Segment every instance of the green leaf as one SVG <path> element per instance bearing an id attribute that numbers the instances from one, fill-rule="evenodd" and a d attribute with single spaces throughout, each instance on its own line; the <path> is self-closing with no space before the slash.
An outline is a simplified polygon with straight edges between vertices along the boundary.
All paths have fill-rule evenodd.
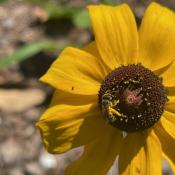
<path id="1" fill-rule="evenodd" d="M 85 28 L 89 27 L 90 22 L 89 21 L 88 12 L 87 12 L 84 7 L 83 9 L 79 7 L 66 5 L 61 5 L 56 3 L 52 3 L 45 0 L 44 0 L 42 5 L 40 2 L 40 4 L 46 12 L 50 21 L 50 19 L 68 18 L 74 23 L 74 25 L 80 28 Z M 32 0 L 32 2 L 38 2 L 38 5 L 41 0 Z"/>
<path id="2" fill-rule="evenodd" d="M 0 0 L 0 3 L 4 3 L 8 1 L 9 0 Z"/>
<path id="3" fill-rule="evenodd" d="M 110 5 L 118 5 L 125 2 L 124 0 L 101 0 L 102 3 Z"/>
<path id="4" fill-rule="evenodd" d="M 32 3 L 36 5 L 42 6 L 46 3 L 50 3 L 49 2 L 48 0 L 22 0 L 24 1 L 28 1 L 26 2 Z"/>
<path id="5" fill-rule="evenodd" d="M 90 26 L 89 15 L 87 11 L 88 10 L 82 10 L 78 12 L 73 16 L 73 21 L 74 25 L 80 28 L 88 28 Z"/>
<path id="6" fill-rule="evenodd" d="M 24 0 L 27 1 L 31 3 L 36 4 L 40 6 L 45 10 L 48 15 L 49 19 L 54 19 L 66 17 L 71 18 L 73 17 L 71 16 L 80 11 L 80 8 L 67 5 L 61 5 L 57 2 L 53 2 L 46 0 Z"/>
<path id="7" fill-rule="evenodd" d="M 11 65 L 19 62 L 30 57 L 39 52 L 43 50 L 54 51 L 58 49 L 58 47 L 55 43 L 46 41 L 42 41 L 44 42 L 38 42 L 30 44 L 27 45 L 20 48 L 12 54 L 0 59 L 0 69 L 4 69 Z"/>
<path id="8" fill-rule="evenodd" d="M 101 0 L 102 2 L 102 3 L 111 5 L 115 5 L 115 4 L 114 0 Z"/>
<path id="9" fill-rule="evenodd" d="M 75 7 L 72 7 L 54 4 L 52 3 L 46 3 L 44 6 L 44 8 L 46 11 L 48 15 L 49 19 L 60 18 L 66 17 L 71 18 L 72 18 L 72 14 L 73 15 L 78 12 L 79 12 L 79 9 Z"/>
<path id="10" fill-rule="evenodd" d="M 58 5 L 51 3 L 46 3 L 44 7 L 48 15 L 49 19 L 53 19 L 64 18 L 70 18 L 73 22 L 75 26 L 82 28 L 86 28 L 90 26 L 89 18 L 87 10 L 81 8 L 68 6 L 62 5 Z"/>

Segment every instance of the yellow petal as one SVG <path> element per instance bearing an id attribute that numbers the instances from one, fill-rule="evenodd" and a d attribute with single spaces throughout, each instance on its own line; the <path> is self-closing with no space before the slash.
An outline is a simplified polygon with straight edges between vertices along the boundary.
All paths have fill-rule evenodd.
<path id="1" fill-rule="evenodd" d="M 52 98 L 50 106 L 52 106 L 62 104 L 77 106 L 84 105 L 97 102 L 98 100 L 98 96 L 96 95 L 86 95 L 74 94 L 59 90 L 55 90 L 55 91 Z"/>
<path id="2" fill-rule="evenodd" d="M 168 102 L 166 103 L 165 110 L 169 112 L 175 113 L 175 96 L 168 96 Z"/>
<path id="3" fill-rule="evenodd" d="M 175 143 L 175 123 L 173 123 L 169 121 L 165 118 L 166 114 L 165 116 L 161 118 L 160 122 L 156 125 L 155 126 L 155 131 L 157 136 L 158 136 L 161 143 L 162 148 L 163 152 L 163 156 L 167 159 L 170 164 L 171 167 L 174 173 L 175 173 L 175 157 L 174 153 Z"/>
<path id="4" fill-rule="evenodd" d="M 173 61 L 173 63 L 169 66 L 167 70 L 165 71 L 160 75 L 163 79 L 163 83 L 165 87 L 175 87 L 175 61 Z"/>
<path id="5" fill-rule="evenodd" d="M 162 150 L 160 142 L 154 131 L 152 129 L 149 134 L 146 141 L 145 151 L 146 155 L 146 175 L 153 175 L 153 174 L 157 175 L 161 175 L 162 169 Z"/>
<path id="6" fill-rule="evenodd" d="M 71 48 L 66 48 L 59 57 L 52 65 L 45 75 L 41 77 L 41 81 L 43 81 L 49 84 L 58 89 L 69 92 L 69 93 L 78 94 L 88 95 L 97 94 L 99 90 L 100 86 L 100 82 L 102 81 L 104 77 L 102 69 L 98 59 L 89 53 L 79 49 Z"/>
<path id="7" fill-rule="evenodd" d="M 99 53 L 97 48 L 96 43 L 97 42 L 93 41 L 91 43 L 87 45 L 83 48 L 82 49 L 87 52 L 88 52 L 92 55 L 99 59 L 101 59 L 101 57 Z"/>
<path id="8" fill-rule="evenodd" d="M 167 70 L 171 67 L 170 66 L 175 62 L 173 60 L 172 62 L 165 66 L 160 68 L 153 71 L 157 76 L 161 76 L 161 74 L 162 74 Z"/>
<path id="9" fill-rule="evenodd" d="M 93 142 L 85 146 L 85 149 L 83 154 L 80 159 L 75 162 L 69 166 L 65 173 L 65 175 L 106 175 L 111 166 L 115 160 L 118 153 L 119 152 L 122 141 L 121 133 L 114 128 L 111 129 L 113 130 L 108 131 L 103 135 L 99 138 Z"/>
<path id="10" fill-rule="evenodd" d="M 168 98 L 171 97 L 175 96 L 175 87 L 165 87 L 168 97 Z"/>
<path id="11" fill-rule="evenodd" d="M 161 175 L 161 160 L 162 162 L 161 155 L 161 147 L 157 137 L 156 136 L 152 130 L 148 135 L 148 137 L 146 133 L 136 133 L 128 134 L 128 135 L 125 139 L 124 144 L 122 147 L 121 152 L 119 155 L 119 174 L 122 175 L 151 175 L 155 174 L 157 175 Z"/>
<path id="12" fill-rule="evenodd" d="M 174 133 L 175 129 L 175 113 L 167 112 L 169 111 L 164 111 L 163 116 L 162 116 L 160 121 L 165 130 L 173 137 L 174 137 L 175 140 L 175 131 Z"/>
<path id="13" fill-rule="evenodd" d="M 101 64 L 101 66 L 103 73 L 104 77 L 108 75 L 111 71 L 111 69 L 109 69 L 109 68 L 103 61 L 103 60 L 100 55 L 98 51 L 96 42 L 94 41 L 92 42 L 83 48 L 83 51 L 84 49 L 87 53 L 88 52 L 94 56 L 98 59 L 100 64 Z"/>
<path id="14" fill-rule="evenodd" d="M 141 26 L 139 30 L 139 38 L 140 40 L 139 44 L 140 50 L 139 61 L 145 66 L 154 70 L 158 69 L 167 65 L 172 62 L 175 58 L 174 46 L 175 44 L 175 16 L 173 12 L 167 8 L 161 6 L 156 3 L 152 3 L 148 8 L 146 11 L 142 21 Z"/>
<path id="15" fill-rule="evenodd" d="M 115 7 L 108 6 L 106 5 L 90 6 L 88 7 L 91 21 L 94 32 L 96 44 L 99 52 L 104 62 L 110 69 L 114 69 L 122 64 L 126 65 L 130 63 L 136 63 L 137 56 L 138 52 L 138 37 L 136 24 L 135 19 L 129 7 L 126 4 Z"/>
<path id="16" fill-rule="evenodd" d="M 122 146 L 121 151 L 119 155 L 119 174 L 122 175 L 138 175 L 145 174 L 145 161 L 144 142 L 144 138 L 142 134 L 140 133 L 132 133 L 127 135 Z M 142 167 L 141 165 L 142 163 Z"/>
<path id="17" fill-rule="evenodd" d="M 173 161 L 164 153 L 163 152 L 163 157 L 168 161 L 173 172 L 175 173 L 175 164 L 173 159 Z M 170 154 L 174 154 L 174 150 L 173 152 Z M 174 145 L 173 144 L 173 146 L 174 146 Z"/>
<path id="18" fill-rule="evenodd" d="M 40 120 L 38 121 L 37 126 L 40 130 L 43 141 L 46 148 L 50 153 L 61 153 L 78 146 L 86 144 L 95 139 L 106 132 L 106 130 L 110 129 L 111 127 L 110 125 L 106 124 L 101 115 L 101 113 L 97 107 L 91 105 L 91 104 L 79 106 L 63 105 L 59 104 L 49 108 L 42 116 Z"/>

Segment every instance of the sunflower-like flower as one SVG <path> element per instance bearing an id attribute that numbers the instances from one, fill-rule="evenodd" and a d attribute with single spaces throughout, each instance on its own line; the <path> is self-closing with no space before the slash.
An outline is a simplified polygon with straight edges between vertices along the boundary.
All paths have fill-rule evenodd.
<path id="1" fill-rule="evenodd" d="M 117 157 L 120 175 L 160 175 L 162 167 L 162 160 L 167 159 L 175 173 L 175 62 L 175 14 L 170 10 L 153 2 L 147 9 L 138 30 L 134 16 L 128 5 L 124 4 L 114 7 L 104 5 L 88 6 L 91 21 L 95 37 L 95 40 L 83 49 L 78 49 L 69 47 L 65 49 L 47 72 L 40 80 L 56 88 L 50 107 L 42 116 L 36 125 L 39 127 L 44 144 L 48 152 L 55 154 L 63 153 L 73 148 L 84 145 L 84 152 L 81 157 L 67 168 L 65 174 L 68 175 L 105 175 Z"/>

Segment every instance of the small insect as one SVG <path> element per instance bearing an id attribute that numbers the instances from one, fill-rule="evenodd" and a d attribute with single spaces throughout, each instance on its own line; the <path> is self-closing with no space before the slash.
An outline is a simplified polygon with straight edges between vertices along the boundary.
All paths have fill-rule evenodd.
<path id="1" fill-rule="evenodd" d="M 102 100 L 106 99 L 104 100 L 112 100 L 112 95 L 109 93 L 105 93 L 102 98 L 104 99 Z"/>
<path id="2" fill-rule="evenodd" d="M 73 85 L 71 90 L 73 91 L 74 90 L 74 86 Z"/>
<path id="3" fill-rule="evenodd" d="M 117 115 L 119 117 L 121 117 L 121 114 L 115 109 L 114 109 L 119 102 L 119 100 L 112 100 L 113 98 L 111 94 L 109 93 L 105 93 L 102 98 L 102 108 L 104 113 L 107 113 L 107 117 L 108 115 L 107 119 L 108 121 L 113 123 L 113 122 L 117 121 L 116 120 Z"/>
<path id="4" fill-rule="evenodd" d="M 112 98 L 111 94 L 109 93 L 107 93 L 103 95 L 102 98 L 102 105 L 103 107 L 108 106 L 110 105 Z"/>

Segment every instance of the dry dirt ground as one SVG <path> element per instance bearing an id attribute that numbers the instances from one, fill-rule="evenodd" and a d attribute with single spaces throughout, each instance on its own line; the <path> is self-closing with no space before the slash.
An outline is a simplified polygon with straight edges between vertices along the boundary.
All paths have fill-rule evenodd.
<path id="1" fill-rule="evenodd" d="M 0 175 L 63 175 L 64 169 L 67 165 L 81 154 L 83 148 L 76 149 L 65 154 L 54 156 L 49 154 L 45 151 L 41 142 L 39 132 L 35 127 L 35 123 L 41 114 L 46 108 L 50 101 L 53 90 L 52 88 L 40 83 L 38 79 L 48 68 L 60 51 L 56 53 L 41 52 L 34 56 L 26 60 L 3 71 L 0 71 Z M 87 29 L 80 29 L 68 23 L 65 24 L 64 21 L 55 21 L 47 22 L 47 18 L 41 7 L 27 3 L 22 0 L 12 0 L 0 5 L 0 57 L 13 53 L 19 46 L 44 39 L 61 40 L 67 40 L 76 45 L 81 46 L 90 41 L 92 37 L 91 32 Z M 136 0 L 130 0 L 126 1 L 120 1 L 129 3 L 132 7 L 136 15 L 138 23 L 143 15 L 144 10 L 150 1 Z M 72 5 L 84 7 L 88 4 L 99 3 L 98 0 L 85 1 L 77 0 L 63 0 L 59 2 L 66 4 L 68 3 Z M 175 10 L 175 1 L 160 0 L 159 2 Z M 164 175 L 172 175 L 166 162 L 164 162 Z M 116 168 L 109 172 L 110 175 L 116 174 Z"/>

